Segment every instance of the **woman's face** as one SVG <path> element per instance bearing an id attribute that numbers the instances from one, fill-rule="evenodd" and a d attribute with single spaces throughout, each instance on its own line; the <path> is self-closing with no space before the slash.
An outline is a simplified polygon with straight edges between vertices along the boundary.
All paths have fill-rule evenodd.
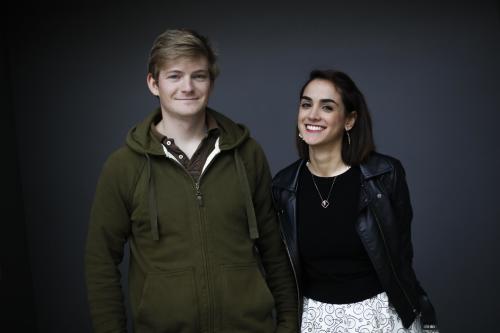
<path id="1" fill-rule="evenodd" d="M 300 100 L 300 104 L 298 116 L 298 129 L 304 141 L 311 147 L 318 147 L 328 145 L 336 146 L 342 144 L 343 133 L 346 129 L 350 130 L 354 124 L 356 112 L 351 112 L 350 116 L 346 116 L 345 108 L 341 96 L 333 84 L 329 81 L 321 79 L 315 79 L 306 86 Z"/>

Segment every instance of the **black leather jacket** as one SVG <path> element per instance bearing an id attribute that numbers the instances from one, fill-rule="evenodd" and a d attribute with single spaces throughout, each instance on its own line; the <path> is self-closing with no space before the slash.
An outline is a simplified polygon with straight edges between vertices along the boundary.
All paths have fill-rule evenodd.
<path id="1" fill-rule="evenodd" d="M 412 267 L 413 250 L 411 240 L 411 230 L 412 210 L 404 170 L 400 162 L 394 158 L 377 153 L 372 153 L 365 163 L 360 164 L 362 178 L 361 183 L 359 207 L 359 215 L 356 222 L 356 229 L 385 291 L 388 295 L 390 303 L 394 306 L 405 327 L 409 327 L 419 313 L 425 328 L 437 329 L 437 325 L 434 310 L 426 294 L 420 285 Z M 288 251 L 297 283 L 300 305 L 302 300 L 301 289 L 301 274 L 300 257 L 298 253 L 296 210 L 296 195 L 298 190 L 298 179 L 300 169 L 305 166 L 305 160 L 301 159 L 280 171 L 273 179 L 273 196 L 278 213 L 283 237 Z"/>

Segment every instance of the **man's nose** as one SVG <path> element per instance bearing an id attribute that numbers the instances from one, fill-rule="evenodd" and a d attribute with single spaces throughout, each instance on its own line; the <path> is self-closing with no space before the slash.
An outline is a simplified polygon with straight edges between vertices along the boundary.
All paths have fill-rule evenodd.
<path id="1" fill-rule="evenodd" d="M 185 78 L 182 83 L 182 85 L 181 87 L 183 92 L 189 92 L 193 91 L 193 86 L 191 78 Z"/>

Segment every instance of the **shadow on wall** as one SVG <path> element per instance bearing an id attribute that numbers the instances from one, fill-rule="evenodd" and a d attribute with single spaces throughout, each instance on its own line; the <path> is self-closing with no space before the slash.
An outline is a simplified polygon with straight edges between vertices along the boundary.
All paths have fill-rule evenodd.
<path id="1" fill-rule="evenodd" d="M 10 88 L 10 76 L 8 62 L 8 51 L 3 42 L 0 51 L 0 102 L 2 131 L 1 132 L 1 142 L 7 143 L 3 148 L 4 160 L 2 169 L 5 173 L 2 182 L 2 226 L 0 234 L 0 310 L 0 326 L 14 328 L 15 332 L 36 332 L 36 321 L 34 307 L 32 280 L 27 247 L 25 221 L 19 175 L 16 135 Z"/>

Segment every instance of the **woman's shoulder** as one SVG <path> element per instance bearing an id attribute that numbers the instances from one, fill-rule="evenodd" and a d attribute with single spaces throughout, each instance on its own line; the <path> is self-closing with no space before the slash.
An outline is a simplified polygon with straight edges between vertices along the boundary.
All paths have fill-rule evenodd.
<path id="1" fill-rule="evenodd" d="M 388 155 L 377 152 L 372 152 L 360 165 L 361 170 L 365 175 L 374 175 L 389 172 L 398 172 L 404 169 L 399 159 L 393 156 Z"/>

